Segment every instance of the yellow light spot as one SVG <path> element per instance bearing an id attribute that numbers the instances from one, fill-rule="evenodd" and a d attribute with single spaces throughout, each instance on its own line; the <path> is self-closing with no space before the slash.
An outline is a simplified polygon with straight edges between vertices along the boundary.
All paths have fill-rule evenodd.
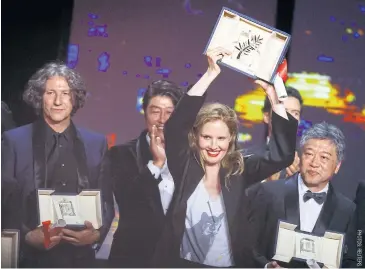
<path id="1" fill-rule="evenodd" d="M 245 142 L 250 141 L 252 140 L 252 136 L 250 134 L 246 133 L 239 133 L 238 136 L 238 141 L 241 142 Z"/>
<path id="2" fill-rule="evenodd" d="M 348 34 L 352 34 L 353 32 L 354 31 L 350 28 L 347 28 L 346 31 Z"/>
<path id="3" fill-rule="evenodd" d="M 351 94 L 350 93 L 347 97 L 346 95 L 346 101 L 349 103 L 353 102 L 354 100 L 355 102 L 356 97 L 355 99 L 355 95 Z"/>

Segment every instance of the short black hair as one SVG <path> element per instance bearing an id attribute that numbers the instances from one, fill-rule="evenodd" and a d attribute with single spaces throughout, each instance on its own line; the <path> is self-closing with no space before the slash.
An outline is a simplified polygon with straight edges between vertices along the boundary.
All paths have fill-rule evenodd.
<path id="1" fill-rule="evenodd" d="M 145 112 L 151 99 L 156 96 L 165 96 L 170 98 L 175 106 L 176 106 L 180 99 L 184 93 L 184 92 L 176 83 L 166 80 L 160 80 L 153 82 L 148 86 L 146 91 L 144 94 L 142 103 L 143 109 Z"/>
<path id="2" fill-rule="evenodd" d="M 302 107 L 303 104 L 303 100 L 301 96 L 301 95 L 297 89 L 290 87 L 286 87 L 286 89 L 288 97 L 292 97 L 296 98 L 299 102 Z M 272 108 L 268 97 L 266 96 L 264 103 L 264 108 L 263 106 L 262 112 L 270 112 Z"/>

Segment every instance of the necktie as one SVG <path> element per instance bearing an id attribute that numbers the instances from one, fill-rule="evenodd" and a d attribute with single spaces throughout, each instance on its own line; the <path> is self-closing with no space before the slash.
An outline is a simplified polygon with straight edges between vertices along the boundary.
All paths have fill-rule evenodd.
<path id="1" fill-rule="evenodd" d="M 326 196 L 326 192 L 316 193 L 312 193 L 312 192 L 308 190 L 303 196 L 303 201 L 306 202 L 311 199 L 313 198 L 317 203 L 321 205 L 322 204 L 324 203 Z"/>

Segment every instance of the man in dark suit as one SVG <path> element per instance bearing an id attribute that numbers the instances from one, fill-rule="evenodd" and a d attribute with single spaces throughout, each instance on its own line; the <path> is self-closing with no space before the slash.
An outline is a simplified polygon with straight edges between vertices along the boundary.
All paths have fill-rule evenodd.
<path id="1" fill-rule="evenodd" d="M 358 186 L 356 195 L 355 202 L 357 206 L 356 213 L 357 211 L 357 238 L 356 242 L 357 246 L 356 250 L 357 264 L 358 268 L 363 268 L 365 264 L 365 181 L 361 181 Z"/>
<path id="2" fill-rule="evenodd" d="M 86 90 L 80 76 L 73 70 L 62 64 L 56 63 L 48 63 L 35 73 L 29 81 L 23 96 L 25 101 L 34 107 L 40 117 L 36 122 L 5 132 L 3 136 L 2 154 L 7 157 L 2 159 L 2 178 L 15 182 L 19 185 L 21 193 L 20 199 L 23 211 L 21 232 L 22 244 L 22 257 L 21 266 L 28 267 L 93 267 L 95 259 L 95 251 L 104 239 L 110 227 L 114 214 L 112 191 L 109 183 L 108 161 L 106 157 L 107 144 L 104 136 L 76 127 L 70 118 L 77 110 L 83 106 L 86 98 Z M 76 194 L 85 189 L 101 189 L 102 196 L 103 226 L 99 229 L 95 229 L 89 221 L 85 220 L 85 227 L 79 230 L 64 229 L 58 234 L 51 237 L 51 248 L 44 249 L 44 235 L 40 226 L 37 191 L 41 188 L 50 188 L 59 193 L 72 193 Z"/>
<path id="3" fill-rule="evenodd" d="M 272 133 L 272 109 L 270 101 L 267 96 L 264 102 L 264 106 L 262 110 L 263 114 L 263 121 L 265 125 L 265 134 L 263 144 L 254 146 L 243 150 L 245 156 L 252 155 L 260 155 L 264 154 L 267 150 L 269 141 Z M 288 97 L 284 99 L 283 104 L 287 112 L 287 113 L 291 114 L 299 123 L 302 111 L 303 100 L 298 90 L 294 88 L 290 87 L 286 87 Z M 296 155 L 294 161 L 290 166 L 272 175 L 266 179 L 259 180 L 260 182 L 263 181 L 275 180 L 288 177 L 299 171 L 299 158 L 297 154 Z M 253 191 L 258 188 L 256 184 L 249 189 Z"/>
<path id="4" fill-rule="evenodd" d="M 264 102 L 264 106 L 262 110 L 263 114 L 263 121 L 265 125 L 265 133 L 264 140 L 265 140 L 263 144 L 254 146 L 250 148 L 243 150 L 245 156 L 254 155 L 263 155 L 267 150 L 270 139 L 272 132 L 272 109 L 271 104 L 268 98 L 266 97 Z M 261 178 L 254 180 L 258 182 L 246 190 L 246 193 L 249 193 L 252 198 L 257 192 L 260 187 L 259 184 L 264 182 L 287 178 L 287 177 L 291 176 L 299 171 L 299 158 L 297 152 L 296 152 L 294 160 L 292 164 L 286 168 L 266 178 Z M 286 89 L 288 97 L 282 102 L 287 112 L 300 122 L 300 119 L 302 111 L 303 100 L 298 90 L 291 87 L 287 87 Z"/>
<path id="5" fill-rule="evenodd" d="M 247 197 L 252 200 L 251 209 L 251 232 L 256 235 L 254 242 L 254 254 L 255 266 L 272 268 L 279 267 L 278 263 L 271 260 L 274 255 L 278 221 L 282 220 L 297 225 L 301 231 L 308 232 L 322 237 L 326 231 L 345 233 L 346 237 L 342 266 L 347 267 L 356 267 L 356 256 L 352 255 L 355 247 L 355 204 L 333 188 L 330 182 L 331 178 L 339 171 L 344 156 L 345 140 L 342 132 L 336 127 L 325 122 L 315 125 L 302 136 L 300 143 L 300 172 L 285 180 L 272 181 L 261 184 L 255 197 Z"/>
<path id="6" fill-rule="evenodd" d="M 139 137 L 125 144 L 112 147 L 110 151 L 113 186 L 114 195 L 119 208 L 120 215 L 118 227 L 115 233 L 109 259 L 110 267 L 149 267 L 149 262 L 165 222 L 165 215 L 168 209 L 174 190 L 174 181 L 168 169 L 164 147 L 164 138 L 163 133 L 164 125 L 172 113 L 182 94 L 181 89 L 174 83 L 164 80 L 160 80 L 150 84 L 143 98 L 143 107 L 145 118 L 146 128 Z"/>

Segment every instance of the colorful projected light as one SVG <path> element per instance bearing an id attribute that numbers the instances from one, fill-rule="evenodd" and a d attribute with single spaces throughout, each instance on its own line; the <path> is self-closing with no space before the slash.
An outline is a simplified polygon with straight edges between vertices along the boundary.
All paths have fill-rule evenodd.
<path id="1" fill-rule="evenodd" d="M 356 99 L 355 93 L 347 89 L 345 90 L 343 95 L 341 95 L 339 87 L 331 83 L 331 78 L 328 76 L 322 75 L 315 73 L 304 73 L 290 73 L 286 85 L 297 89 L 301 94 L 303 98 L 304 106 L 322 108 L 331 114 L 342 116 L 344 121 L 353 123 L 358 125 L 365 130 L 365 108 L 360 108 L 352 104 Z M 242 122 L 242 125 L 249 128 L 258 123 L 261 123 L 263 119 L 262 110 L 265 98 L 265 93 L 259 86 L 257 88 L 245 94 L 241 95 L 236 98 L 234 108 Z"/>

